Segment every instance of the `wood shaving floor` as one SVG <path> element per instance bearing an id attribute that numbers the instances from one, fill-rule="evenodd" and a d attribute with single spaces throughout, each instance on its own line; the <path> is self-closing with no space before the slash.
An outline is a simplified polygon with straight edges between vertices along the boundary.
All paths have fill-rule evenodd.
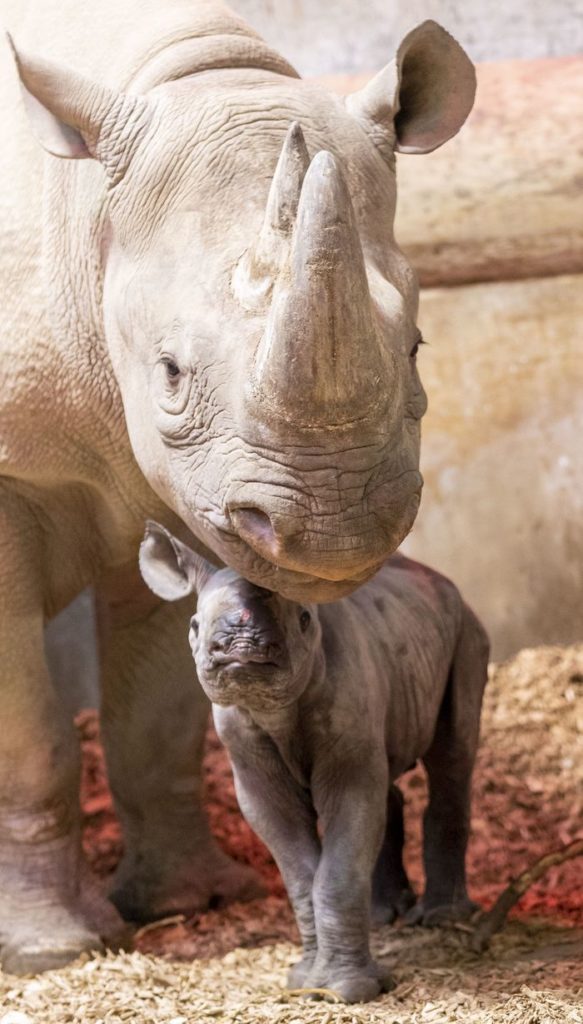
<path id="1" fill-rule="evenodd" d="M 467 932 L 459 929 L 425 931 L 407 928 L 382 928 L 373 936 L 376 955 L 393 968 L 397 990 L 364 1007 L 302 1001 L 284 992 L 285 973 L 298 954 L 294 922 L 272 859 L 238 816 L 226 756 L 211 735 L 206 763 L 208 809 L 217 835 L 230 853 L 255 865 L 269 888 L 268 899 L 208 912 L 190 920 L 174 920 L 140 931 L 133 952 L 88 959 L 35 978 L 19 979 L 0 974 L 0 1024 L 228 1024 L 454 1024 L 583 1024 L 583 861 L 577 860 L 553 870 L 522 899 L 515 917 L 481 957 L 469 952 Z M 489 906 L 510 877 L 542 854 L 583 834 L 583 645 L 522 651 L 509 662 L 492 668 L 485 706 L 481 749 L 475 778 L 473 830 L 468 859 L 472 896 Z M 106 878 L 121 854 L 121 838 L 107 790 L 95 716 L 87 713 L 80 721 L 84 752 L 83 802 L 86 818 L 85 842 L 88 856 L 95 870 Z M 416 886 L 421 884 L 419 819 L 426 796 L 424 775 L 419 769 L 402 784 L 407 800 L 407 865 Z"/>

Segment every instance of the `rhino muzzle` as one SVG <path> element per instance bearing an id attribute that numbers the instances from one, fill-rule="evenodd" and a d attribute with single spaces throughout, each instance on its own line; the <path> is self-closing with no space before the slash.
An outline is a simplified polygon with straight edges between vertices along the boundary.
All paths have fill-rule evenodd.
<path id="1" fill-rule="evenodd" d="M 413 470 L 401 484 L 404 488 L 397 502 L 399 510 L 387 508 L 359 516 L 349 512 L 342 516 L 318 516 L 317 512 L 307 515 L 284 515 L 276 507 L 270 507 L 267 494 L 258 495 L 256 505 L 232 505 L 229 511 L 229 520 L 240 539 L 266 562 L 281 570 L 287 570 L 331 582 L 351 582 L 355 585 L 368 579 L 382 563 L 398 546 L 410 530 L 418 508 L 421 490 L 421 476 Z"/>
<path id="2" fill-rule="evenodd" d="M 296 123 L 289 129 L 277 164 L 257 242 L 240 261 L 233 278 L 234 293 L 244 307 L 265 316 L 265 326 L 239 399 L 238 414 L 243 434 L 260 445 L 267 437 L 269 449 L 300 458 L 311 451 L 320 468 L 312 476 L 326 477 L 329 492 L 322 506 L 303 477 L 278 495 L 256 464 L 255 485 L 231 488 L 225 510 L 231 529 L 262 559 L 285 575 L 286 571 L 333 583 L 365 581 L 397 546 L 409 530 L 418 507 L 421 479 L 410 456 L 403 461 L 410 466 L 409 480 L 399 482 L 384 509 L 365 497 L 367 479 L 378 473 L 383 451 L 398 466 L 399 430 L 395 428 L 403 416 L 403 397 L 393 346 L 385 334 L 399 328 L 385 316 L 382 322 L 372 302 L 364 255 L 351 196 L 339 160 L 329 151 L 320 151 L 310 160 L 301 127 Z M 348 479 L 354 492 L 357 476 L 362 482 L 360 495 L 354 502 L 341 492 Z M 329 505 L 330 497 L 339 496 L 333 515 Z M 381 475 L 390 476 L 389 464 Z"/>

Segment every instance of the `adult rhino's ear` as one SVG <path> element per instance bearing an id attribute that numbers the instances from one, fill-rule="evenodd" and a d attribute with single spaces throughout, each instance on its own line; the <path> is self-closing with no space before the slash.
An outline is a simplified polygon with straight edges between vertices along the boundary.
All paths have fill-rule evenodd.
<path id="1" fill-rule="evenodd" d="M 217 570 L 207 561 L 175 537 L 164 526 L 152 521 L 147 521 L 145 535 L 140 547 L 139 558 L 140 571 L 145 581 L 152 591 L 164 600 L 175 601 L 194 592 L 199 593 Z"/>
<path id="2" fill-rule="evenodd" d="M 11 37 L 7 35 L 9 45 L 13 53 L 19 76 L 25 106 L 34 135 L 46 151 L 58 157 L 69 159 L 95 158 L 102 163 L 111 182 L 115 183 L 123 176 L 131 158 L 134 142 L 148 116 L 147 101 L 142 97 L 117 93 L 53 62 L 17 50 Z"/>
<path id="3" fill-rule="evenodd" d="M 450 34 L 433 20 L 427 20 L 410 32 L 401 43 L 395 58 L 360 91 L 349 96 L 346 101 L 348 110 L 360 122 L 386 159 L 391 159 L 394 151 L 412 154 L 428 153 L 439 147 L 459 131 L 472 109 L 476 88 L 476 78 L 474 66 L 462 48 Z"/>

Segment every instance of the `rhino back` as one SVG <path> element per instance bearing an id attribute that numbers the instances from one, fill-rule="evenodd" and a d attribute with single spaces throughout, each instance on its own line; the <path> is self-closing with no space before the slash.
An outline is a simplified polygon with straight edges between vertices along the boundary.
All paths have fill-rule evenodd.
<path id="1" fill-rule="evenodd" d="M 255 37 L 251 29 L 222 3 L 210 0 L 100 0 L 0 0 L 0 16 L 3 28 L 11 32 L 19 47 L 54 60 L 112 87 L 125 88 L 151 58 L 161 50 L 187 38 L 217 35 Z M 6 344 L 7 334 L 22 339 L 31 335 L 31 311 L 41 311 L 43 291 L 40 270 L 42 203 L 43 153 L 33 137 L 23 108 L 12 56 L 3 33 L 0 39 L 0 115 L 4 129 L 0 160 L 3 186 L 0 198 L 0 299 L 4 315 L 2 345 Z"/>
<path id="2" fill-rule="evenodd" d="M 461 595 L 449 580 L 428 568 L 401 556 L 389 560 L 372 580 L 347 598 L 320 608 L 327 671 L 332 687 L 336 728 L 354 737 L 359 730 L 364 740 L 383 728 L 395 778 L 425 752 L 432 738 L 455 652 L 464 613 Z"/>
<path id="3" fill-rule="evenodd" d="M 0 33 L 0 114 L 3 130 L 0 151 L 0 172 L 2 183 L 0 194 L 0 305 L 3 319 L 0 346 L 4 368 L 16 355 L 15 349 L 36 330 L 43 311 L 42 284 L 40 272 L 40 230 L 42 214 L 42 152 L 32 137 L 22 104 L 13 60 L 5 36 Z M 15 35 L 19 32 L 25 7 L 16 0 L 2 0 L 1 12 L 3 25 L 11 28 Z"/>
<path id="4" fill-rule="evenodd" d="M 60 476 L 69 471 L 78 476 L 75 454 L 65 460 L 63 435 L 82 437 L 85 447 L 94 448 L 100 435 L 117 438 L 107 452 L 122 455 L 123 473 L 132 475 L 132 489 L 137 487 L 117 386 L 92 313 L 95 304 L 84 286 L 99 263 L 99 241 L 95 231 L 104 198 L 104 174 L 94 160 L 68 161 L 45 154 L 32 134 L 21 97 L 13 58 L 3 33 L 0 39 L 0 114 L 5 129 L 0 159 L 3 186 L 0 201 L 0 300 L 3 316 L 0 344 L 0 409 L 3 417 L 0 438 L 0 471 L 6 475 L 36 479 L 57 453 Z M 140 71 L 156 62 L 156 56 L 192 39 L 197 44 L 188 57 L 195 71 L 201 50 L 220 55 L 223 62 L 242 45 L 257 46 L 259 62 L 264 48 L 259 38 L 223 4 L 209 0 L 79 0 L 0 0 L 0 18 L 22 51 L 39 54 L 116 89 L 140 88 Z M 29 413 L 34 402 L 43 434 L 40 445 Z M 183 59 L 178 74 L 189 73 Z"/>
<path id="5" fill-rule="evenodd" d="M 142 66 L 161 50 L 181 40 L 192 37 L 226 36 L 239 35 L 258 38 L 251 28 L 225 5 L 216 0 L 132 0 L 8 0 L 2 0 L 0 8 L 4 25 L 12 32 L 19 46 L 65 64 L 75 70 L 112 87 L 125 88 Z"/>

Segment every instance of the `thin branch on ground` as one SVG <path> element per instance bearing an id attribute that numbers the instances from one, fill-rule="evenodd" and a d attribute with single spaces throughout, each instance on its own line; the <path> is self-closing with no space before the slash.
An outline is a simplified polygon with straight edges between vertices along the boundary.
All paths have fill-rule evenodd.
<path id="1" fill-rule="evenodd" d="M 511 882 L 498 898 L 496 902 L 490 910 L 483 913 L 476 924 L 471 941 L 471 948 L 476 952 L 482 952 L 488 947 L 491 937 L 503 927 L 509 912 L 532 885 L 538 881 L 550 868 L 562 864 L 571 859 L 583 855 L 583 838 L 575 840 L 559 850 L 551 852 L 543 856 Z"/>

